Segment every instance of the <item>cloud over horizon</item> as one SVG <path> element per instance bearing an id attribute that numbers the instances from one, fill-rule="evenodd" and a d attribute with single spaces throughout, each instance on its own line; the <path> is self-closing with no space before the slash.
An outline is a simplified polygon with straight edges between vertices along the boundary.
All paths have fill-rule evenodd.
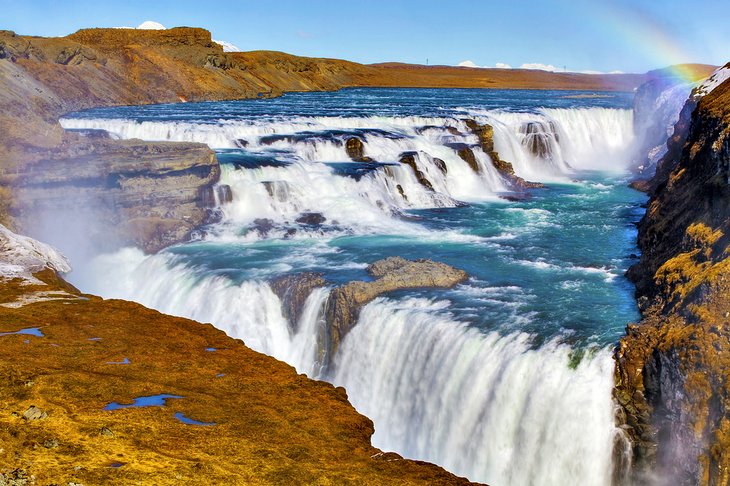
<path id="1" fill-rule="evenodd" d="M 493 66 L 480 66 L 470 60 L 464 60 L 456 65 L 460 67 L 490 69 L 514 69 L 537 70 L 552 72 L 566 72 L 584 74 L 623 74 L 623 71 L 611 71 L 607 73 L 605 72 L 593 70 L 582 70 L 574 71 L 559 68 L 551 64 L 535 63 L 524 63 L 515 68 L 508 64 L 500 62 L 498 62 Z"/>

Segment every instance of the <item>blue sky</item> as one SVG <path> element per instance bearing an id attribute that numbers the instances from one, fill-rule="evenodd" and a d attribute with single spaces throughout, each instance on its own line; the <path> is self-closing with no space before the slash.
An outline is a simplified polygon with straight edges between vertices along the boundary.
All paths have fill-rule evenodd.
<path id="1" fill-rule="evenodd" d="M 549 0 L 543 1 L 493 0 L 341 0 L 175 1 L 31 0 L 24 2 L 0 0 L 0 29 L 9 29 L 24 34 L 51 36 L 65 35 L 83 27 L 136 26 L 146 20 L 156 21 L 168 27 L 184 25 L 204 27 L 212 32 L 215 39 L 229 41 L 244 50 L 278 50 L 300 55 L 341 58 L 366 63 L 394 61 L 452 65 L 468 60 L 479 66 L 494 66 L 499 62 L 517 67 L 531 62 L 573 70 L 641 72 L 679 62 L 698 62 L 720 64 L 730 61 L 730 0 Z"/>

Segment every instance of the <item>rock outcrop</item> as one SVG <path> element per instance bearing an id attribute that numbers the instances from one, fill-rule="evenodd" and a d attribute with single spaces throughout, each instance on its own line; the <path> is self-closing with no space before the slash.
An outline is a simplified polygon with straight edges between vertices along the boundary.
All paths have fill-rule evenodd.
<path id="1" fill-rule="evenodd" d="M 648 80 L 636 90 L 633 103 L 633 124 L 640 148 L 637 152 L 642 155 L 634 164 L 641 180 L 649 180 L 655 175 L 657 162 L 663 158 L 667 139 L 677 130 L 672 130 L 672 126 L 676 123 L 676 116 L 685 104 L 686 111 L 685 119 L 688 121 L 694 106 L 688 108 L 685 103 L 692 88 L 694 82 L 704 79 L 712 73 L 713 67 L 702 65 L 686 65 L 679 69 L 664 69 L 647 72 Z"/>
<path id="2" fill-rule="evenodd" d="M 326 282 L 321 273 L 305 272 L 303 273 L 280 276 L 271 281 L 270 285 L 272 289 L 282 302 L 282 309 L 284 316 L 289 322 L 293 332 L 297 332 L 300 319 L 305 303 L 312 291 L 316 288 L 325 286 Z"/>
<path id="3" fill-rule="evenodd" d="M 410 167 L 414 174 L 417 180 L 422 186 L 431 191 L 434 190 L 433 186 L 425 175 L 418 167 L 416 160 L 417 152 L 406 152 L 400 155 L 399 162 L 404 165 Z"/>
<path id="4" fill-rule="evenodd" d="M 730 483 L 730 294 L 730 97 L 730 82 L 726 82 L 702 98 L 688 103 L 691 116 L 681 118 L 651 186 L 653 190 L 646 214 L 639 226 L 639 245 L 642 251 L 640 262 L 628 273 L 637 285 L 637 295 L 643 321 L 628 328 L 616 351 L 616 399 L 622 408 L 620 416 L 634 444 L 635 476 L 654 475 L 673 484 L 723 485 Z"/>
<path id="5" fill-rule="evenodd" d="M 343 338 L 356 323 L 361 308 L 376 298 L 386 293 L 398 290 L 420 288 L 450 288 L 466 280 L 469 276 L 464 271 L 439 262 L 424 259 L 412 261 L 397 257 L 391 257 L 375 262 L 368 267 L 367 272 L 376 279 L 372 281 L 353 281 L 332 290 L 326 304 L 325 315 L 328 328 L 328 340 L 325 361 L 325 365 L 336 353 Z"/>
<path id="6" fill-rule="evenodd" d="M 68 237 L 70 231 L 80 235 L 78 242 L 100 250 L 112 249 L 120 245 L 134 245 L 151 253 L 187 238 L 194 228 L 211 219 L 210 209 L 217 203 L 203 191 L 214 191 L 213 184 L 219 179 L 220 169 L 213 151 L 203 144 L 100 140 L 90 143 L 84 139 L 37 154 L 36 160 L 25 164 L 12 173 L 0 174 L 0 183 L 14 189 L 13 213 L 16 225 L 26 234 L 53 242 L 60 236 Z"/>
<path id="7" fill-rule="evenodd" d="M 493 165 L 497 170 L 510 185 L 514 189 L 521 189 L 545 187 L 540 183 L 536 183 L 527 181 L 515 174 L 514 169 L 511 163 L 501 159 L 494 147 L 494 130 L 492 126 L 488 124 L 480 124 L 472 119 L 464 119 L 463 121 L 472 132 L 478 137 L 480 147 L 484 153 L 488 155 Z M 465 147 L 458 150 L 459 156 L 469 164 L 476 173 L 480 170 L 473 153 L 469 147 Z"/>

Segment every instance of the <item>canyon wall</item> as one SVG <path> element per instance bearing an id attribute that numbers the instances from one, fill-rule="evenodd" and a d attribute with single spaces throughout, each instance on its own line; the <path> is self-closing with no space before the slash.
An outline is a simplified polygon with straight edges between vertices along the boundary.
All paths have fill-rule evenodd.
<path id="1" fill-rule="evenodd" d="M 616 396 L 627 431 L 634 440 L 635 475 L 640 483 L 724 485 L 730 482 L 730 329 L 730 213 L 730 82 L 726 81 L 704 96 L 697 93 L 686 103 L 667 145 L 667 153 L 659 163 L 656 175 L 649 185 L 651 192 L 646 214 L 639 225 L 640 262 L 629 270 L 629 275 L 637 286 L 637 296 L 643 318 L 639 324 L 629 326 L 616 351 Z"/>

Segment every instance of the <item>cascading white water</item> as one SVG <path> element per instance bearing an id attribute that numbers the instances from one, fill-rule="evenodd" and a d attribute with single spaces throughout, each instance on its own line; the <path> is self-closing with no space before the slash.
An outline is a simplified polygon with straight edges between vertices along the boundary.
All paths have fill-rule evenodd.
<path id="1" fill-rule="evenodd" d="M 330 290 L 315 289 L 305 303 L 295 333 L 283 316 L 279 299 L 264 281 L 245 281 L 237 285 L 223 277 L 210 276 L 201 279 L 195 269 L 180 265 L 168 254 L 147 256 L 131 249 L 96 259 L 93 275 L 116 273 L 115 281 L 92 279 L 85 287 L 109 297 L 125 297 L 170 314 L 211 322 L 231 336 L 242 339 L 249 347 L 292 364 L 298 371 L 345 387 L 355 408 L 375 421 L 374 445 L 409 457 L 435 462 L 456 473 L 492 484 L 517 485 L 610 484 L 613 444 L 617 431 L 614 425 L 614 405 L 611 397 L 613 363 L 609 349 L 593 350 L 575 365 L 574 348 L 554 341 L 532 347 L 530 334 L 516 333 L 503 336 L 496 332 L 485 333 L 453 318 L 448 312 L 449 302 L 409 298 L 398 301 L 378 299 L 363 308 L 357 324 L 343 340 L 332 370 L 322 370 L 318 357 L 321 347 L 320 332 L 325 324 L 323 309 Z"/>
<path id="2" fill-rule="evenodd" d="M 571 368 L 572 347 L 552 341 L 533 347 L 527 334 L 485 333 L 451 317 L 445 303 L 412 298 L 399 301 L 377 300 L 364 308 L 357 324 L 343 342 L 332 370 L 321 370 L 318 355 L 328 289 L 316 289 L 307 300 L 295 333 L 283 315 L 280 301 L 261 275 L 242 282 L 182 263 L 170 253 L 147 256 L 129 249 L 98 258 L 88 275 L 76 274 L 74 284 L 103 296 L 129 298 L 164 312 L 211 323 L 254 349 L 291 363 L 298 371 L 345 386 L 354 405 L 376 422 L 375 445 L 412 457 L 433 461 L 455 472 L 496 485 L 559 484 L 609 484 L 613 444 L 612 363 L 609 351 L 598 350 Z M 277 159 L 277 164 L 223 164 L 221 183 L 230 185 L 234 201 L 221 207 L 224 221 L 207 230 L 209 243 L 242 245 L 259 238 L 288 238 L 287 227 L 302 213 L 317 212 L 327 220 L 326 237 L 356 234 L 410 235 L 422 241 L 436 233 L 435 244 L 446 241 L 446 235 L 399 217 L 404 209 L 457 206 L 458 201 L 480 201 L 507 190 L 507 186 L 462 119 L 450 118 L 409 117 L 301 117 L 290 119 L 222 120 L 216 123 L 172 122 L 138 122 L 116 119 L 64 119 L 65 128 L 103 128 L 123 138 L 204 142 L 215 148 Z M 495 147 L 502 159 L 512 162 L 518 175 L 535 181 L 570 181 L 578 169 L 624 169 L 626 147 L 633 143 L 632 117 L 628 109 L 544 109 L 537 113 L 475 112 L 469 117 L 494 127 Z M 356 178 L 339 174 L 331 162 L 351 164 L 343 141 L 354 135 L 364 142 L 364 155 L 387 165 Z M 411 167 L 398 163 L 403 153 L 412 153 L 415 166 L 433 186 L 433 192 L 421 183 Z M 263 236 L 247 230 L 255 221 L 266 217 L 279 225 Z M 480 171 L 476 173 L 456 152 L 465 145 L 471 148 Z M 270 275 L 289 271 L 292 267 L 281 258 L 269 263 Z M 299 228 L 297 235 L 323 236 L 319 233 Z M 94 278 L 114 272 L 115 280 Z M 459 238 L 479 238 L 460 233 Z"/>
<path id="3" fill-rule="evenodd" d="M 502 336 L 494 332 L 485 334 L 453 319 L 446 312 L 449 303 L 414 299 L 395 301 L 379 299 L 364 307 L 357 324 L 344 340 L 337 357 L 333 382 L 346 388 L 355 407 L 374 421 L 377 428 L 372 442 L 378 447 L 393 448 L 408 457 L 435 462 L 458 474 L 497 485 L 609 485 L 611 476 L 613 441 L 618 432 L 614 425 L 614 406 L 611 398 L 613 362 L 609 350 L 597 350 L 595 356 L 585 356 L 577 366 L 571 367 L 572 347 L 551 342 L 532 349 L 529 335 L 522 333 Z"/>
<path id="4" fill-rule="evenodd" d="M 257 218 L 270 218 L 276 221 L 292 220 L 299 212 L 318 212 L 345 226 L 358 225 L 377 232 L 387 225 L 391 231 L 401 222 L 387 221 L 383 217 L 396 217 L 404 209 L 456 206 L 459 201 L 479 201 L 510 190 L 508 185 L 478 145 L 478 139 L 460 118 L 408 117 L 301 117 L 285 120 L 222 120 L 216 123 L 170 121 L 138 122 L 132 120 L 69 118 L 61 120 L 67 129 L 102 129 L 122 138 L 203 142 L 217 149 L 230 149 L 246 144 L 246 153 L 267 154 L 283 161 L 279 166 L 238 169 L 225 166 L 221 182 L 233 187 L 233 204 L 224 208 L 225 215 L 239 225 Z M 572 109 L 544 109 L 539 113 L 515 113 L 495 111 L 476 111 L 470 118 L 495 127 L 495 147 L 502 159 L 512 163 L 517 175 L 532 181 L 570 181 L 575 169 L 623 170 L 625 166 L 615 164 L 617 160 L 624 160 L 633 143 L 632 115 L 629 110 L 596 108 Z M 356 180 L 338 175 L 328 162 L 350 163 L 344 141 L 353 135 L 363 140 L 365 155 L 376 161 L 393 164 L 370 172 Z M 431 184 L 433 191 L 421 184 L 412 169 L 398 162 L 405 153 L 413 153 L 417 168 Z M 477 173 L 456 152 L 464 147 L 470 147 L 479 168 Z"/>

